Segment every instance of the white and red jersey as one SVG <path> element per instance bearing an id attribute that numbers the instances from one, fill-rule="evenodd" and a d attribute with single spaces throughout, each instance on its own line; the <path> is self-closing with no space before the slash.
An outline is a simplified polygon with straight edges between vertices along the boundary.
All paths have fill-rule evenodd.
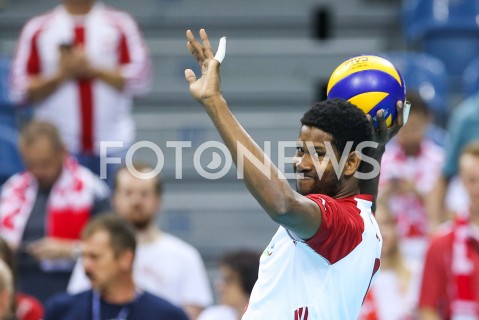
<path id="1" fill-rule="evenodd" d="M 315 194 L 307 196 L 317 203 L 322 213 L 322 223 L 316 235 L 308 241 L 302 241 L 284 227 L 280 227 L 261 257 L 258 279 L 255 285 L 243 320 L 262 320 L 266 319 L 283 320 L 351 319 L 357 319 L 364 298 L 375 274 L 379 268 L 382 239 L 376 222 L 371 211 L 371 197 L 362 195 L 341 199 L 334 199 L 324 195 Z"/>
<path id="2" fill-rule="evenodd" d="M 60 45 L 66 43 L 82 46 L 92 64 L 98 68 L 110 70 L 120 70 L 127 83 L 122 93 L 100 80 L 72 80 L 64 83 L 53 93 L 35 106 L 35 118 L 50 121 L 58 127 L 69 150 L 74 153 L 99 153 L 99 141 L 123 141 L 126 146 L 133 141 L 135 129 L 131 112 L 133 95 L 147 93 L 150 85 L 150 58 L 142 36 L 133 18 L 126 13 L 109 8 L 98 2 L 86 16 L 71 16 L 62 5 L 43 15 L 32 18 L 23 28 L 18 44 L 12 67 L 12 100 L 19 102 L 25 101 L 30 77 L 37 76 L 47 77 L 55 74 L 58 69 L 60 54 Z"/>

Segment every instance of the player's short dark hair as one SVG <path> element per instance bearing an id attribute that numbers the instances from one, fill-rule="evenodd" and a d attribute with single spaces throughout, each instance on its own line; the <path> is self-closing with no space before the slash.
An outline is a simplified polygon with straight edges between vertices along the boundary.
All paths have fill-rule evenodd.
<path id="1" fill-rule="evenodd" d="M 117 257 L 126 251 L 130 250 L 135 253 L 137 244 L 135 231 L 130 223 L 116 214 L 108 212 L 109 213 L 103 213 L 92 219 L 82 231 L 82 239 L 84 240 L 89 238 L 99 231 L 106 231 L 110 236 L 110 245 L 114 253 Z"/>
<path id="2" fill-rule="evenodd" d="M 258 252 L 250 250 L 243 249 L 227 253 L 222 258 L 220 262 L 221 264 L 230 268 L 235 271 L 238 275 L 240 279 L 240 284 L 244 292 L 250 295 L 258 277 L 259 262 L 260 256 Z"/>
<path id="3" fill-rule="evenodd" d="M 341 155 L 348 141 L 353 141 L 352 150 L 353 152 L 361 142 L 373 140 L 373 130 L 371 124 L 362 110 L 345 100 L 337 98 L 322 101 L 315 104 L 304 114 L 300 121 L 302 125 L 312 126 L 332 135 L 333 139 L 331 143 Z"/>
<path id="4" fill-rule="evenodd" d="M 146 172 L 150 172 L 154 170 L 154 168 L 150 165 L 146 163 L 140 162 L 134 162 L 133 164 L 133 168 L 134 168 L 139 172 L 145 173 Z M 155 190 L 158 195 L 162 195 L 163 193 L 163 184 L 162 180 L 159 175 L 157 175 L 150 179 L 154 179 Z M 123 165 L 117 169 L 114 175 L 113 184 L 112 188 L 114 193 L 115 191 L 116 193 L 118 186 L 118 177 L 120 172 L 124 170 L 128 170 L 127 166 Z"/>

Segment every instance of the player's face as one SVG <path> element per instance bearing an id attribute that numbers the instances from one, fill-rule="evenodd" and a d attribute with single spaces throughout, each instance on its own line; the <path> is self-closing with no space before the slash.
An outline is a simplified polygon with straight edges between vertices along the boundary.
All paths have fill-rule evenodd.
<path id="1" fill-rule="evenodd" d="M 298 144 L 293 167 L 296 174 L 297 188 L 298 192 L 303 195 L 312 194 L 323 194 L 331 196 L 336 195 L 339 190 L 339 180 L 335 172 L 330 159 L 334 156 L 339 161 L 336 148 L 331 145 L 335 155 L 330 155 L 327 151 L 326 143 L 331 143 L 333 136 L 325 132 L 318 128 L 310 126 L 302 125 L 298 139 Z"/>
<path id="2" fill-rule="evenodd" d="M 123 169 L 118 173 L 117 180 L 117 187 L 113 199 L 113 206 L 116 212 L 121 216 L 132 223 L 137 230 L 144 230 L 153 222 L 155 215 L 160 205 L 160 197 L 156 191 L 154 179 L 141 179 L 134 176 L 125 169 Z"/>
<path id="3" fill-rule="evenodd" d="M 467 154 L 462 156 L 461 156 L 459 164 L 460 174 L 461 179 L 472 203 L 475 204 L 479 204 L 479 157 Z"/>
<path id="4" fill-rule="evenodd" d="M 220 303 L 231 307 L 241 309 L 245 307 L 248 301 L 249 296 L 243 289 L 241 285 L 241 280 L 239 274 L 235 270 L 228 266 L 222 265 L 220 268 L 220 277 L 216 284 L 216 288 L 219 295 Z"/>
<path id="5" fill-rule="evenodd" d="M 45 189 L 51 188 L 62 172 L 63 164 L 66 154 L 64 150 L 56 150 L 48 138 L 42 136 L 28 146 L 21 142 L 20 145 L 20 149 L 24 163 L 27 169 L 36 179 L 40 188 Z"/>
<path id="6" fill-rule="evenodd" d="M 83 265 L 87 276 L 90 280 L 93 288 L 97 289 L 101 292 L 108 289 L 117 279 L 121 272 L 121 268 L 118 256 L 116 256 L 110 243 L 111 239 L 109 233 L 103 230 L 99 230 L 83 241 Z"/>

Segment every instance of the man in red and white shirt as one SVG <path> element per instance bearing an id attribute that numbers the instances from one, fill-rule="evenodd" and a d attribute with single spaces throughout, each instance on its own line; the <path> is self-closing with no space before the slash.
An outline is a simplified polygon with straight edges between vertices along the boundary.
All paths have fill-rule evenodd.
<path id="1" fill-rule="evenodd" d="M 126 13 L 108 7 L 93 0 L 62 0 L 63 4 L 46 13 L 33 18 L 24 26 L 19 39 L 12 70 L 13 101 L 33 103 L 35 110 L 35 117 L 52 123 L 58 127 L 69 151 L 78 156 L 81 163 L 86 165 L 96 173 L 100 174 L 100 141 L 121 141 L 126 149 L 134 139 L 135 128 L 131 113 L 133 95 L 146 93 L 149 89 L 150 79 L 150 59 L 142 36 L 133 18 Z M 121 149 L 109 148 L 113 151 L 121 154 Z"/>
<path id="2" fill-rule="evenodd" d="M 260 320 L 267 319 L 282 320 L 357 319 L 361 305 L 373 278 L 380 265 L 379 257 L 382 242 L 378 227 L 371 211 L 373 196 L 360 195 L 360 181 L 356 172 L 366 173 L 360 154 L 356 149 L 359 144 L 374 139 L 372 126 L 365 114 L 357 107 L 341 99 L 327 100 L 318 103 L 305 113 L 301 121 L 294 167 L 297 179 L 297 193 L 293 190 L 286 179 L 247 133 L 231 112 L 221 93 L 220 76 L 220 62 L 214 58 L 205 30 L 200 30 L 201 45 L 188 29 L 188 48 L 202 68 L 202 76 L 198 79 L 191 69 L 186 70 L 185 75 L 191 95 L 202 103 L 231 153 L 244 173 L 245 183 L 251 193 L 274 221 L 281 225 L 261 257 L 258 279 L 253 289 L 243 320 Z M 383 113 L 379 111 L 378 116 L 385 139 L 374 156 L 381 156 L 388 134 L 392 134 L 401 125 L 395 125 L 391 132 L 386 132 Z M 374 196 L 377 191 L 377 179 L 370 179 L 368 184 L 361 184 L 361 191 L 369 190 Z M 333 162 L 339 163 L 341 157 L 345 165 L 336 172 Z M 402 112 L 398 112 L 398 124 L 402 124 Z M 398 111 L 402 111 L 402 104 L 398 102 Z"/>
<path id="3" fill-rule="evenodd" d="M 457 214 L 454 221 L 445 226 L 440 234 L 431 241 L 426 257 L 423 274 L 419 306 L 421 320 L 452 319 L 474 320 L 479 319 L 479 140 L 466 146 L 459 159 L 459 175 L 470 200 L 469 211 Z"/>

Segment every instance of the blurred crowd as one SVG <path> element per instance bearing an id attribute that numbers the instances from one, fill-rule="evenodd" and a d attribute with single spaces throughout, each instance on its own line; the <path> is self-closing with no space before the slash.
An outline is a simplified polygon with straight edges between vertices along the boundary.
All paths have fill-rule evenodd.
<path id="1" fill-rule="evenodd" d="M 144 174 L 154 170 L 149 164 L 133 163 L 134 171 L 115 163 L 107 165 L 107 173 L 101 170 L 101 155 L 123 159 L 134 138 L 135 127 L 131 112 L 133 96 L 147 93 L 150 83 L 150 57 L 142 35 L 135 21 L 129 14 L 106 6 L 94 0 L 63 0 L 61 4 L 45 14 L 32 18 L 22 30 L 11 68 L 11 101 L 18 109 L 27 104 L 34 108 L 32 119 L 22 126 L 17 144 L 24 169 L 2 182 L 0 205 L 0 319 L 34 320 L 79 319 L 78 314 L 85 314 L 84 319 L 157 319 L 160 314 L 166 319 L 238 320 L 244 310 L 257 277 L 260 253 L 242 248 L 225 254 L 218 262 L 218 279 L 210 281 L 201 255 L 194 246 L 160 229 L 157 224 L 157 216 L 162 204 L 163 184 L 158 176 L 141 179 L 135 173 Z M 408 121 L 397 136 L 387 147 L 382 163 L 376 215 L 383 239 L 381 269 L 364 302 L 360 318 L 364 320 L 458 319 L 479 320 L 479 94 L 469 98 L 453 109 L 447 128 L 440 128 L 430 105 L 415 90 L 408 90 L 407 97 L 412 106 Z M 120 141 L 115 151 L 101 150 L 99 141 Z M 440 139 L 433 133 L 444 132 Z"/>

